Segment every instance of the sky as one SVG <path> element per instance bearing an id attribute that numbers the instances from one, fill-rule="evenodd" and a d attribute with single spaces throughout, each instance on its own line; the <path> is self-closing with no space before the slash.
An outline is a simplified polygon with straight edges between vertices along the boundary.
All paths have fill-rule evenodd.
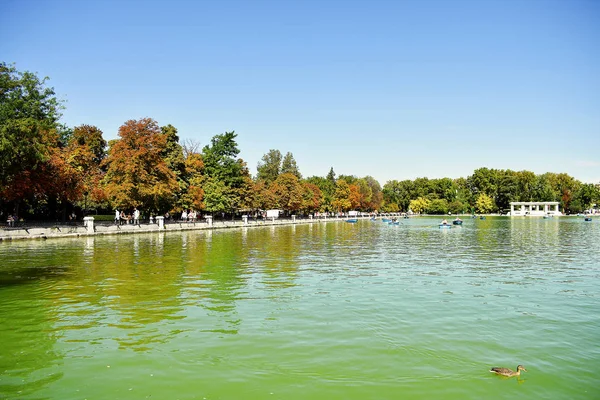
<path id="1" fill-rule="evenodd" d="M 118 138 L 118 128 L 127 120 L 151 117 L 162 126 L 170 124 L 178 128 L 179 136 L 207 146 L 214 135 L 235 130 L 240 153 L 254 176 L 261 157 L 271 149 L 292 153 L 303 176 L 325 176 L 332 167 L 337 174 L 375 177 L 383 186 L 389 180 L 470 176 L 477 167 L 565 173 L 585 182 L 600 183 L 600 0 L 329 1 L 325 0 L 284 1 L 88 0 L 0 0 L 0 61 L 14 63 L 18 71 L 31 71 L 50 78 L 48 84 L 65 103 L 62 122 L 72 127 L 84 124 L 98 126 L 107 140 Z"/>

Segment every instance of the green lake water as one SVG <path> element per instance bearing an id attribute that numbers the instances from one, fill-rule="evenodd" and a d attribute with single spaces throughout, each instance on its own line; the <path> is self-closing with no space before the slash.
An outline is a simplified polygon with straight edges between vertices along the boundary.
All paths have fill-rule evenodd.
<path id="1" fill-rule="evenodd" d="M 0 398 L 15 399 L 518 399 L 600 399 L 600 222 L 568 217 L 550 219 L 489 217 L 485 220 L 466 219 L 463 226 L 446 230 L 438 229 L 439 218 L 404 219 L 399 227 L 363 220 L 356 224 L 337 222 L 306 225 L 128 235 L 0 243 Z M 502 378 L 487 371 L 493 366 L 515 367 L 521 363 L 529 370 L 518 378 Z"/>

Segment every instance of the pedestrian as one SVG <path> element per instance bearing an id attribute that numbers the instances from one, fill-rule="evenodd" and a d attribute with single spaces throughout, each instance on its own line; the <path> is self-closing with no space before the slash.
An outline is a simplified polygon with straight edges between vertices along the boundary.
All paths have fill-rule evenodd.
<path id="1" fill-rule="evenodd" d="M 133 218 L 134 220 L 134 225 L 138 225 L 139 227 L 139 223 L 140 211 L 136 208 L 134 208 Z"/>
<path id="2" fill-rule="evenodd" d="M 114 220 L 115 224 L 119 224 L 120 218 L 120 213 L 118 209 L 116 209 L 115 212 L 115 216 Z"/>

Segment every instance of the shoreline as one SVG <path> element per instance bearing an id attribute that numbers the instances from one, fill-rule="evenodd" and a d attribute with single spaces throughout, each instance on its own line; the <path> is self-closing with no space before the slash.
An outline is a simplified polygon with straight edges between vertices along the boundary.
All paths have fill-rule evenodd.
<path id="1" fill-rule="evenodd" d="M 164 224 L 163 228 L 156 223 L 135 225 L 130 224 L 124 225 L 94 225 L 91 232 L 87 225 L 67 226 L 58 226 L 4 229 L 0 230 L 0 242 L 20 240 L 43 240 L 57 238 L 67 238 L 112 235 L 135 234 L 162 232 L 179 232 L 193 230 L 216 230 L 242 228 L 253 228 L 273 226 L 308 224 L 317 224 L 331 222 L 345 222 L 346 217 L 331 217 L 315 219 L 277 219 L 265 221 L 221 221 L 210 224 L 203 222 L 175 222 Z M 355 217 L 361 219 L 369 219 L 369 216 Z"/>

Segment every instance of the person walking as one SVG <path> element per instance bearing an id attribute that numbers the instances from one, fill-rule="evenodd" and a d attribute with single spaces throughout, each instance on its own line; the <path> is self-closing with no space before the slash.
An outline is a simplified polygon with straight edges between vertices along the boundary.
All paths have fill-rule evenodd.
<path id="1" fill-rule="evenodd" d="M 139 223 L 140 211 L 136 208 L 134 208 L 133 219 L 134 225 L 138 225 L 139 227 Z"/>
<path id="2" fill-rule="evenodd" d="M 116 209 L 115 212 L 115 216 L 114 221 L 116 225 L 118 225 L 120 220 L 120 213 L 118 209 Z"/>

